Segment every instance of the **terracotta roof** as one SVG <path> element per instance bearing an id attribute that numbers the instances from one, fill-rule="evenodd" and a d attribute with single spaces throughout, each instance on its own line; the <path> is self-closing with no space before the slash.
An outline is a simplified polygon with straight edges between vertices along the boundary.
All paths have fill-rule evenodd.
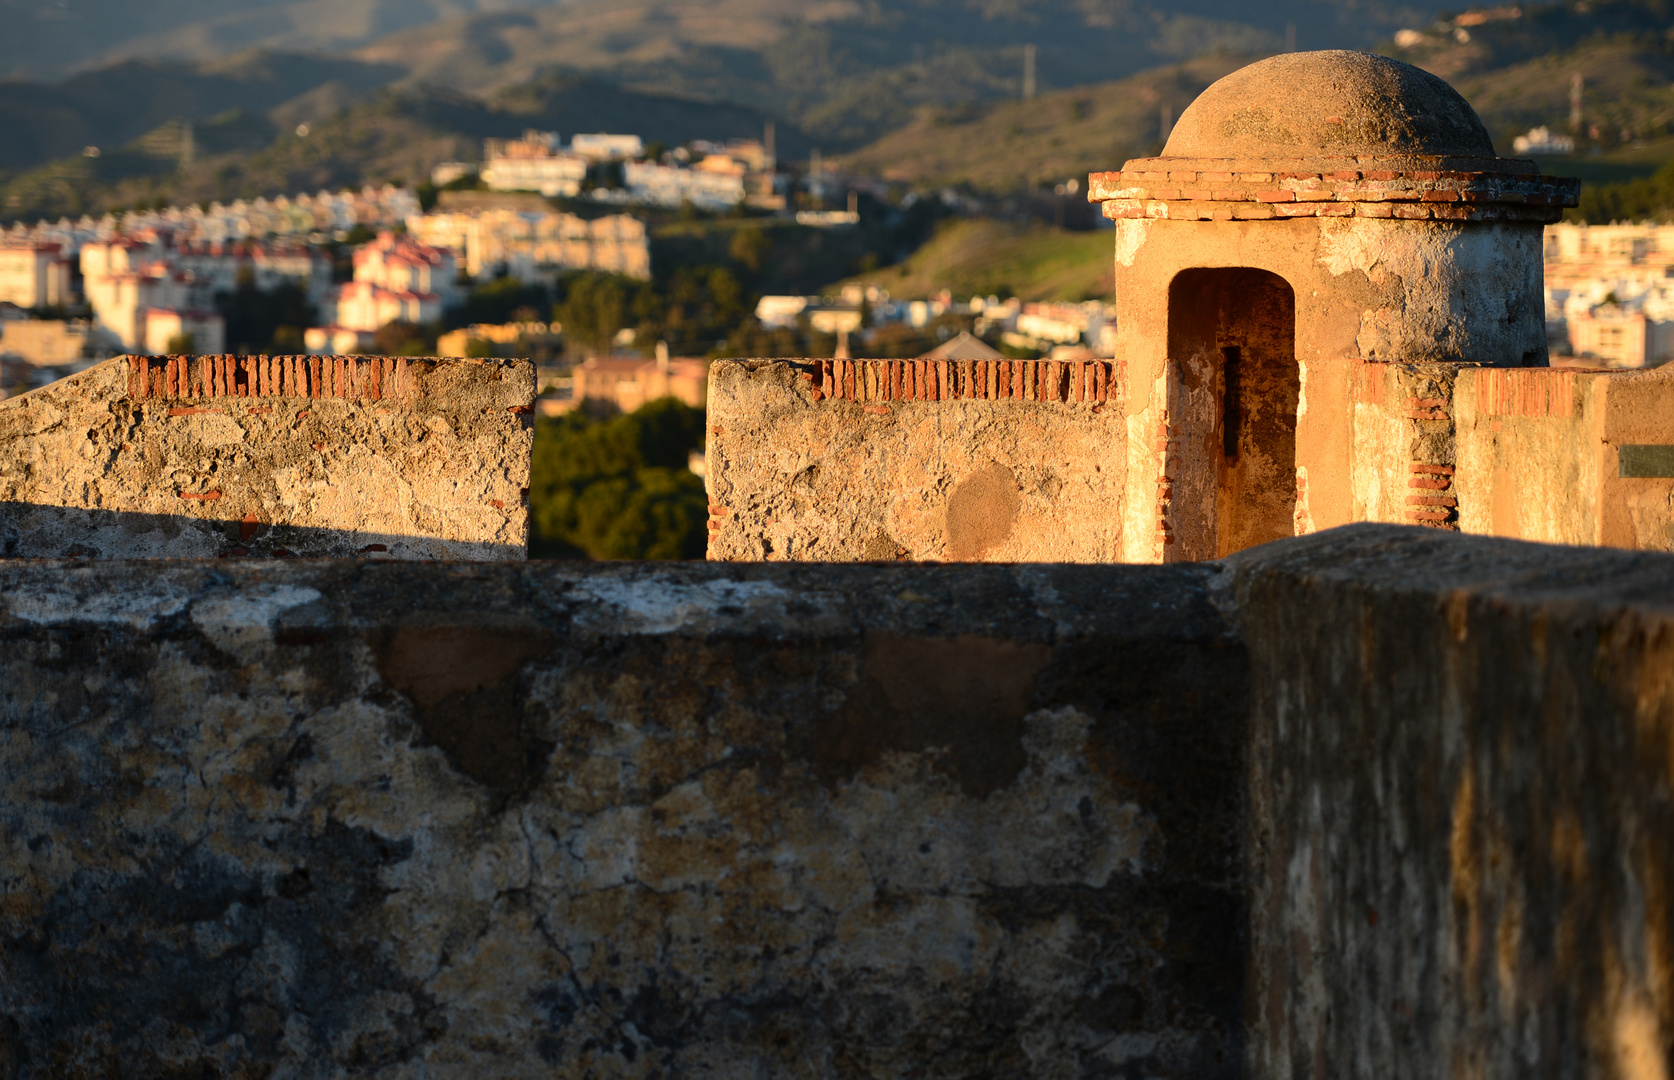
<path id="1" fill-rule="evenodd" d="M 962 331 L 957 335 L 916 358 L 918 359 L 983 360 L 1003 358 L 1002 354 L 968 332 Z"/>

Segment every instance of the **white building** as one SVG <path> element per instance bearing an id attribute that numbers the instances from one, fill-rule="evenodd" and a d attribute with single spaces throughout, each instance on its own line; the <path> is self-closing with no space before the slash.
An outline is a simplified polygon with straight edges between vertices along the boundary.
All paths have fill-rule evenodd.
<path id="1" fill-rule="evenodd" d="M 577 134 L 572 137 L 570 151 L 594 161 L 612 161 L 636 159 L 644 155 L 644 143 L 639 135 L 596 134 Z"/>
<path id="2" fill-rule="evenodd" d="M 312 352 L 355 352 L 369 346 L 372 332 L 395 321 L 419 324 L 434 322 L 457 299 L 456 266 L 452 252 L 384 232 L 376 241 L 362 246 L 354 253 L 354 280 L 337 287 L 329 305 L 330 324 L 305 330 L 306 347 Z"/>
<path id="3" fill-rule="evenodd" d="M 1552 133 L 1545 125 L 1531 129 L 1525 134 L 1516 136 L 1513 141 L 1513 150 L 1517 155 L 1568 155 L 1574 153 L 1575 141 L 1571 136 Z"/>
<path id="4" fill-rule="evenodd" d="M 504 191 L 534 191 L 548 197 L 572 197 L 579 195 L 591 160 L 582 154 L 562 150 L 556 132 L 541 132 L 530 129 L 518 140 L 489 139 L 484 141 L 484 161 L 479 174 L 488 189 Z"/>
<path id="5" fill-rule="evenodd" d="M 484 209 L 423 214 L 408 220 L 409 233 L 421 243 L 463 254 L 466 271 L 474 277 L 502 273 L 522 281 L 550 280 L 560 272 L 571 270 L 601 270 L 649 280 L 650 274 L 649 234 L 643 222 L 626 215 L 611 215 L 590 221 L 571 214 L 509 209 Z"/>
<path id="6" fill-rule="evenodd" d="M 743 171 L 705 169 L 701 167 L 685 168 L 647 162 L 629 162 L 624 167 L 624 181 L 628 201 L 676 208 L 687 203 L 699 209 L 714 211 L 730 210 L 745 199 L 746 191 Z"/>
<path id="7" fill-rule="evenodd" d="M 792 295 L 764 295 L 759 299 L 755 314 L 757 319 L 766 329 L 793 328 L 797 325 L 800 315 L 812 304 L 818 303 L 818 298 Z"/>
<path id="8" fill-rule="evenodd" d="M 332 262 L 323 250 L 302 245 L 270 243 L 186 243 L 174 249 L 171 258 L 175 265 L 187 274 L 199 292 L 198 301 L 201 307 L 207 303 L 205 296 L 233 292 L 244 278 L 257 290 L 271 291 L 283 284 L 295 284 L 301 287 L 316 305 L 329 299 L 332 285 Z"/>
<path id="9" fill-rule="evenodd" d="M 220 314 L 155 308 L 146 311 L 144 352 L 155 355 L 174 353 L 207 354 L 219 354 L 225 351 L 225 324 Z"/>
<path id="10" fill-rule="evenodd" d="M 61 243 L 46 241 L 26 241 L 13 243 L 0 238 L 0 301 L 9 302 L 23 308 L 36 308 L 57 306 L 71 301 L 71 268 Z"/>
<path id="11" fill-rule="evenodd" d="M 170 251 L 156 234 L 91 242 L 82 246 L 81 257 L 84 290 L 99 327 L 115 338 L 124 349 L 140 352 L 160 352 L 152 345 L 159 334 L 163 345 L 188 325 L 200 340 L 193 343 L 202 352 L 218 351 L 224 348 L 224 323 L 219 315 L 196 306 L 201 294 L 187 274 L 173 263 Z M 154 317 L 163 329 L 153 335 L 149 324 Z"/>

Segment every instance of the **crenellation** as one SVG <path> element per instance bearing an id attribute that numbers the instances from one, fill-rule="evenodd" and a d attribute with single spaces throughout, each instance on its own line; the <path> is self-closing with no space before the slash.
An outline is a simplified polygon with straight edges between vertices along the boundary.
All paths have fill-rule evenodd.
<path id="1" fill-rule="evenodd" d="M 71 553 L 102 558 L 384 555 L 393 558 L 523 559 L 525 552 L 534 372 L 526 361 L 478 361 L 375 357 L 213 356 L 123 356 L 0 404 L 0 541 L 7 555 L 53 556 Z M 58 418 L 45 426 L 29 422 L 36 415 Z"/>

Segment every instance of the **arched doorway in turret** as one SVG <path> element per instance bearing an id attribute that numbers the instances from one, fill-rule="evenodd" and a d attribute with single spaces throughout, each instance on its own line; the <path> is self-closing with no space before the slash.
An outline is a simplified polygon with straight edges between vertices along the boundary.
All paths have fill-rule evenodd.
<path id="1" fill-rule="evenodd" d="M 1169 290 L 1168 353 L 1172 387 L 1170 410 L 1178 429 L 1179 460 L 1171 500 L 1177 559 L 1212 559 L 1295 533 L 1297 416 L 1300 394 L 1300 373 L 1296 355 L 1294 290 L 1283 278 L 1262 269 L 1235 268 L 1185 269 L 1174 278 Z"/>

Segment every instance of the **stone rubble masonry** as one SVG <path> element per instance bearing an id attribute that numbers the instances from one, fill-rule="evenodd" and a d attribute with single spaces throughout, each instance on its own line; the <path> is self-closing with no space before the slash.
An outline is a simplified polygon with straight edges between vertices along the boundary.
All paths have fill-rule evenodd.
<path id="1" fill-rule="evenodd" d="M 713 560 L 1112 562 L 1118 560 L 1127 435 L 1122 409 L 1120 365 L 1107 362 L 995 361 L 815 361 L 720 360 L 711 368 L 706 469 L 710 506 L 708 557 Z"/>
<path id="2" fill-rule="evenodd" d="M 292 556 L 366 556 L 415 559 L 505 560 L 526 557 L 534 370 L 528 361 L 361 357 L 131 356 L 117 358 L 0 405 L 0 555 L 15 557 L 83 556 L 100 558 Z"/>
<path id="3" fill-rule="evenodd" d="M 1507 171 L 1508 166 L 1529 164 L 1495 159 L 1438 159 L 1431 168 L 1412 168 L 1409 161 L 1345 160 L 1326 165 L 1307 161 L 1158 158 L 1130 160 L 1123 170 L 1089 175 L 1088 200 L 1103 203 L 1103 213 L 1111 219 L 1153 218 L 1175 220 L 1227 221 L 1303 217 L 1360 217 L 1452 221 L 1525 221 L 1551 224 L 1561 219 L 1563 208 L 1578 205 L 1579 180 Z"/>
<path id="4" fill-rule="evenodd" d="M 0 1063 L 7 1080 L 245 1076 L 429 1078 L 927 1076 L 1234 1078 L 1240 1074 L 1242 951 L 1237 814 L 1247 681 L 1243 649 L 1210 593 L 1215 568 L 434 564 L 328 560 L 215 563 L 0 562 Z"/>
<path id="5" fill-rule="evenodd" d="M 1623 447 L 1674 445 L 1674 416 L 1667 404 L 1674 392 L 1674 369 L 1629 372 L 1542 368 L 1498 368 L 1442 363 L 1382 363 L 1355 361 L 1352 379 L 1349 427 L 1353 434 L 1355 515 L 1362 520 L 1398 522 L 1546 542 L 1674 551 L 1674 476 L 1626 476 L 1620 462 Z"/>
<path id="6" fill-rule="evenodd" d="M 1245 846 L 1249 911 L 1248 1075 L 1257 1078 L 1617 1077 L 1632 1080 L 1669 1075 L 1674 1009 L 1674 559 L 1662 554 L 1568 547 L 1357 525 L 1252 550 L 1230 559 L 1231 606 L 1250 650 L 1252 696 Z"/>
<path id="7" fill-rule="evenodd" d="M 1651 1077 L 1667 1059 L 1674 966 L 1674 557 L 1539 545 L 1400 526 L 1358 525 L 1260 546 L 1221 562 L 1171 566 L 479 565 L 320 561 L 0 563 L 0 1072 L 9 1080 L 227 1076 L 506 1077 L 828 1076 L 1257 1078 Z"/>

